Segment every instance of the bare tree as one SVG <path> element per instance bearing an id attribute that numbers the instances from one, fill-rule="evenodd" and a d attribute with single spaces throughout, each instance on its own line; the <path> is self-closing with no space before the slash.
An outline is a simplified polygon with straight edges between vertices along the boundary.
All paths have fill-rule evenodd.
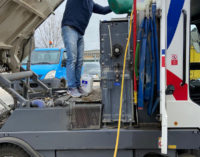
<path id="1" fill-rule="evenodd" d="M 54 47 L 58 48 L 63 47 L 63 43 L 61 33 L 61 21 L 62 17 L 57 15 L 52 15 L 36 30 L 35 37 L 35 41 L 36 47 L 41 48 L 47 48 Z M 50 40 L 52 43 L 52 45 L 49 44 Z"/>

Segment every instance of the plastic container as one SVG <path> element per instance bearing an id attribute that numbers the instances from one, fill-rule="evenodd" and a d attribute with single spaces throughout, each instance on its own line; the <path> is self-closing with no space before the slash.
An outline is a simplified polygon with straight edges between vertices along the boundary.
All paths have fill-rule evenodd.
<path id="1" fill-rule="evenodd" d="M 91 76 L 87 75 L 83 75 L 81 79 L 81 85 L 83 90 L 88 93 L 88 94 L 92 92 L 93 88 L 93 78 Z"/>
<path id="2" fill-rule="evenodd" d="M 117 14 L 119 14 L 130 13 L 132 9 L 133 1 L 134 0 L 108 0 L 109 5 L 112 10 Z M 152 0 L 137 0 L 137 10 L 145 10 L 145 9 L 148 4 L 149 6 Z"/>

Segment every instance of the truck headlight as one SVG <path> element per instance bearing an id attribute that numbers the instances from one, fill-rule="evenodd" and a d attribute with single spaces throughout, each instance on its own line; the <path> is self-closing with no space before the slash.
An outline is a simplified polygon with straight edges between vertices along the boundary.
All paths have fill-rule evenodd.
<path id="1" fill-rule="evenodd" d="M 55 70 L 48 72 L 45 77 L 44 79 L 50 79 L 55 78 L 56 72 Z"/>

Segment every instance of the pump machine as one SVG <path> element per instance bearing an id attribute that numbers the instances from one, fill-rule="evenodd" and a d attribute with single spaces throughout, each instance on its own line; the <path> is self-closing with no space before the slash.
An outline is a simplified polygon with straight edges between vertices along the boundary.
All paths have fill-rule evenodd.
<path id="1" fill-rule="evenodd" d="M 37 75 L 30 70 L 21 68 L 21 62 L 31 51 L 33 47 L 33 35 L 36 28 L 61 4 L 62 0 L 41 0 L 1 0 L 0 5 L 0 72 L 0 86 L 13 96 L 15 103 L 12 107 L 6 107 L 5 112 L 0 114 L 0 157 L 10 156 L 17 157 L 91 157 L 149 157 L 166 156 L 171 157 L 200 156 L 200 135 L 199 131 L 200 125 L 200 81 L 199 74 L 200 66 L 199 47 L 200 15 L 200 4 L 198 0 L 108 0 L 109 7 L 117 14 L 127 14 L 127 17 L 100 21 L 100 58 L 101 72 L 100 93 L 98 94 L 101 98 L 97 100 L 91 95 L 92 99 L 87 98 L 79 99 L 72 99 L 65 94 L 65 89 L 50 89 L 39 80 Z M 32 90 L 29 85 L 30 79 L 38 83 L 44 89 L 39 93 Z M 12 87 L 16 80 L 20 81 L 23 86 L 23 91 L 21 95 Z"/>

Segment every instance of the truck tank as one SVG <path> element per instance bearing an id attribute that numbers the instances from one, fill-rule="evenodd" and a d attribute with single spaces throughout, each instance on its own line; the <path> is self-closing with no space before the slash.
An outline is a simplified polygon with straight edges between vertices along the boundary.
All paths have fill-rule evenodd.
<path id="1" fill-rule="evenodd" d="M 108 0 L 108 2 L 110 6 L 111 9 L 117 14 L 119 14 L 130 13 L 132 9 L 133 1 L 134 0 Z M 137 0 L 137 10 L 144 10 L 147 4 L 148 6 L 149 4 L 152 0 Z"/>

